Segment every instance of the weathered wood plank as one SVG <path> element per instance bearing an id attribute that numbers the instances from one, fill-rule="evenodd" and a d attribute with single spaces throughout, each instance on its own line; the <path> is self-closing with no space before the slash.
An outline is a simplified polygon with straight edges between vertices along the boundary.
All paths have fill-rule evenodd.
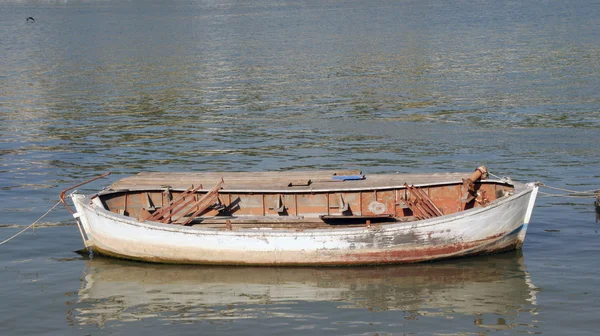
<path id="1" fill-rule="evenodd" d="M 299 172 L 295 175 L 291 172 L 227 173 L 220 174 L 214 173 L 141 173 L 137 175 L 121 179 L 112 184 L 110 188 L 114 190 L 125 189 L 158 188 L 162 186 L 169 186 L 176 189 L 186 188 L 193 184 L 203 186 L 202 190 L 206 190 L 223 178 L 224 182 L 223 190 L 283 190 L 287 189 L 296 191 L 311 190 L 380 187 L 392 185 L 403 185 L 407 183 L 413 185 L 429 183 L 440 183 L 454 181 L 460 182 L 462 178 L 468 177 L 470 173 L 415 174 L 378 174 L 366 175 L 366 179 L 353 181 L 334 181 L 330 171 L 326 171 L 324 175 L 318 172 Z M 303 179 L 312 180 L 309 186 L 289 186 L 290 182 Z"/>

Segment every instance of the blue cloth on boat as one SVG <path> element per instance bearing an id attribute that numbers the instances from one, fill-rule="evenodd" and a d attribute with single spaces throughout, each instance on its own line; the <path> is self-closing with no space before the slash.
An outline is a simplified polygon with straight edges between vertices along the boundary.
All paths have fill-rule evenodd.
<path id="1" fill-rule="evenodd" d="M 335 180 L 340 180 L 344 181 L 349 180 L 361 180 L 365 179 L 365 175 L 361 175 L 345 175 L 333 176 L 332 179 Z"/>

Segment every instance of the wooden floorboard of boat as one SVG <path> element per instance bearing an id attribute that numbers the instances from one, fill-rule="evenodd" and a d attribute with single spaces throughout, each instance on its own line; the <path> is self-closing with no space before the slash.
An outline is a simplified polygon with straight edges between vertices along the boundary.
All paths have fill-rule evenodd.
<path id="1" fill-rule="evenodd" d="M 298 172 L 286 171 L 284 172 L 242 172 L 210 173 L 175 173 L 147 172 L 124 178 L 117 181 L 110 186 L 112 190 L 157 188 L 168 186 L 175 189 L 186 189 L 192 185 L 197 186 L 202 183 L 204 189 L 209 189 L 222 179 L 224 180 L 223 190 L 287 190 L 294 191 L 357 188 L 382 187 L 393 185 L 397 186 L 405 183 L 412 185 L 461 181 L 462 178 L 467 178 L 471 173 L 445 173 L 423 174 L 368 174 L 364 180 L 336 181 L 332 179 L 334 171 Z M 304 180 L 312 182 L 308 185 L 288 186 L 292 181 L 296 184 Z M 355 173 L 360 171 L 341 171 L 345 173 Z"/>

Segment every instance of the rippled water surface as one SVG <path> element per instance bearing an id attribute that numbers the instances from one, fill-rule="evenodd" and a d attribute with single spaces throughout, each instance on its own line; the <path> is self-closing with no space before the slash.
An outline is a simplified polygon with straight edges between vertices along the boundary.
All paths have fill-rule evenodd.
<path id="1" fill-rule="evenodd" d="M 369 172 L 469 171 L 485 163 L 494 174 L 524 181 L 541 181 L 551 186 L 583 192 L 600 188 L 600 1 L 562 1 L 238 1 L 1 0 L 0 13 L 0 240 L 5 240 L 33 222 L 57 202 L 60 190 L 109 170 L 114 175 L 84 188 L 93 191 L 119 178 L 140 171 L 249 171 L 336 168 L 357 168 Z M 593 199 L 540 196 L 522 252 L 420 265 L 339 269 L 255 269 L 148 265 L 74 254 L 83 246 L 71 216 L 63 209 L 52 211 L 37 228 L 0 246 L 0 334 L 38 335 L 43 334 L 221 334 L 234 335 L 329 334 L 333 335 L 500 334 L 595 335 L 600 323 L 600 244 Z M 545 188 L 546 194 L 564 192 Z"/>

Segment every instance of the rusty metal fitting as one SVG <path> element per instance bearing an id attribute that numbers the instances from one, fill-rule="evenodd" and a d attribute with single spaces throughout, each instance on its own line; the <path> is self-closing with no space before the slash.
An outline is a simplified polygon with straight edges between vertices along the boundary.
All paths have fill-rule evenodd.
<path id="1" fill-rule="evenodd" d="M 462 179 L 463 185 L 466 190 L 472 192 L 474 192 L 474 182 L 469 178 L 467 179 Z"/>
<path id="2" fill-rule="evenodd" d="M 481 179 L 487 179 L 489 177 L 489 173 L 486 166 L 481 166 L 477 168 L 476 171 L 479 171 L 481 173 L 480 178 Z"/>
<path id="3" fill-rule="evenodd" d="M 469 177 L 470 180 L 474 182 L 481 179 L 486 179 L 488 176 L 488 171 L 486 167 L 484 166 L 479 166 L 481 167 L 476 168 L 475 172 Z"/>
<path id="4" fill-rule="evenodd" d="M 481 179 L 485 179 L 489 176 L 488 171 L 486 167 L 485 166 L 481 166 L 477 168 L 476 169 L 475 171 L 469 178 L 461 180 L 463 181 L 463 185 L 468 191 L 473 192 L 474 192 L 475 185 L 475 181 L 477 181 Z"/>

